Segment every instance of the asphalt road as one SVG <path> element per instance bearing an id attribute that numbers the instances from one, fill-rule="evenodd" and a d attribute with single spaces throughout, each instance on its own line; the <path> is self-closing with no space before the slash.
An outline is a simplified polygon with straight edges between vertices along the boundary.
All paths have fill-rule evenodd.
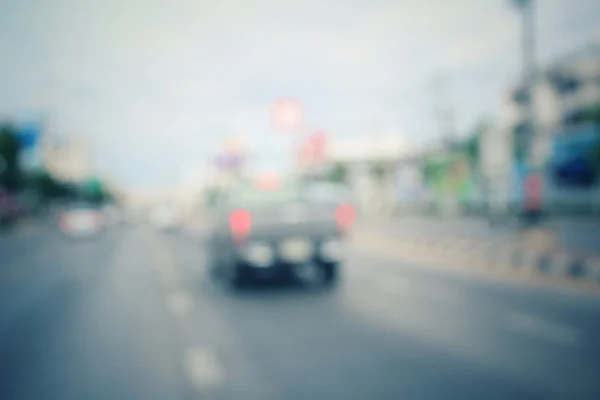
<path id="1" fill-rule="evenodd" d="M 600 399 L 600 299 L 546 288 L 496 282 L 445 271 L 400 264 L 351 251 L 342 283 L 332 292 L 296 286 L 259 285 L 235 294 L 214 283 L 204 270 L 203 249 L 194 238 L 184 234 L 163 234 L 146 227 L 116 228 L 94 241 L 69 243 L 47 227 L 25 235 L 0 238 L 0 398 L 5 399 L 371 399 L 429 399 L 454 398 L 517 399 Z"/>

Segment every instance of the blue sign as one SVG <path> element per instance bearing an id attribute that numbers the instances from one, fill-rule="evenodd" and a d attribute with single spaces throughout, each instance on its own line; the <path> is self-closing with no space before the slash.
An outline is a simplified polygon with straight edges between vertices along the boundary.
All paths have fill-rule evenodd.
<path id="1" fill-rule="evenodd" d="M 33 122 L 22 125 L 18 130 L 18 139 L 20 144 L 23 149 L 30 149 L 36 147 L 37 144 L 42 132 L 41 124 Z"/>
<path id="2" fill-rule="evenodd" d="M 22 150 L 20 160 L 21 166 L 27 170 L 33 170 L 39 168 L 41 164 L 41 155 L 39 147 L 39 142 L 42 132 L 42 125 L 37 122 L 28 122 L 17 127 L 17 137 Z"/>

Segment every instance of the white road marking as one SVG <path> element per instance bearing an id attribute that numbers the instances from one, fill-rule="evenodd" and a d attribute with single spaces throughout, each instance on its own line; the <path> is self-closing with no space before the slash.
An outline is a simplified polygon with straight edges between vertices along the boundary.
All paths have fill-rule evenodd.
<path id="1" fill-rule="evenodd" d="M 209 349 L 205 347 L 197 346 L 186 349 L 185 353 L 184 366 L 186 375 L 189 382 L 195 389 L 200 390 L 216 386 L 223 380 L 223 373 L 215 354 Z"/>
<path id="2" fill-rule="evenodd" d="M 168 303 L 170 308 L 173 313 L 179 316 L 183 316 L 187 314 L 189 310 L 191 305 L 191 301 L 189 296 L 185 293 L 181 292 L 177 292 L 169 295 Z"/>
<path id="3" fill-rule="evenodd" d="M 510 329 L 520 333 L 528 334 L 546 340 L 563 345 L 574 346 L 578 345 L 583 339 L 582 333 L 576 329 L 571 327 L 547 321 L 539 317 L 522 313 L 511 313 L 507 318 L 506 324 Z"/>

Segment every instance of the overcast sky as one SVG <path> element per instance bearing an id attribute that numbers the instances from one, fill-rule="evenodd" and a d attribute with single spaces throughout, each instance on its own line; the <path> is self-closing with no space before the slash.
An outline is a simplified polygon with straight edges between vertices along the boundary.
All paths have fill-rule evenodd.
<path id="1" fill-rule="evenodd" d="M 55 130 L 65 135 L 85 135 L 93 149 L 98 167 L 126 185 L 165 185 L 180 179 L 183 170 L 211 158 L 226 135 L 240 134 L 256 148 L 255 152 L 270 166 L 281 166 L 289 159 L 288 140 L 271 131 L 268 108 L 279 97 L 295 97 L 305 108 L 307 129 L 322 128 L 335 137 L 367 135 L 377 131 L 395 132 L 410 141 L 423 141 L 439 135 L 439 129 L 432 117 L 435 103 L 431 82 L 438 73 L 446 77 L 449 98 L 455 102 L 457 127 L 464 131 L 483 115 L 496 116 L 503 93 L 519 73 L 519 18 L 508 0 L 331 0 L 128 0 L 79 1 L 75 0 L 0 0 L 0 116 L 34 115 L 49 108 Z M 596 0 L 538 0 L 537 26 L 540 58 L 543 62 L 581 46 L 600 33 L 600 2 Z"/>

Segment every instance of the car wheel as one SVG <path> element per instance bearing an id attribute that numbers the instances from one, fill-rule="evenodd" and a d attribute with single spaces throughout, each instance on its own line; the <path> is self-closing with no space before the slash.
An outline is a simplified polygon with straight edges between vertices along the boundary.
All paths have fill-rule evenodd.
<path id="1" fill-rule="evenodd" d="M 226 265 L 222 265 L 221 269 L 224 274 L 224 281 L 231 289 L 236 290 L 240 289 L 246 284 L 247 280 L 246 274 L 245 274 L 243 269 L 240 265 L 236 260 L 227 260 Z"/>
<path id="2" fill-rule="evenodd" d="M 338 263 L 327 263 L 322 265 L 323 273 L 323 282 L 326 287 L 330 287 L 335 285 L 339 280 L 339 270 L 340 268 Z"/>

